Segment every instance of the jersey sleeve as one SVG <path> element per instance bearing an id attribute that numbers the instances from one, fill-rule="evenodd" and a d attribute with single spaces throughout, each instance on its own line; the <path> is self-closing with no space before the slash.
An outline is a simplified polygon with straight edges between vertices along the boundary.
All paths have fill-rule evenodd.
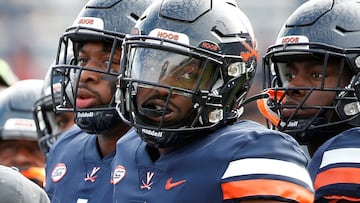
<path id="1" fill-rule="evenodd" d="M 360 185 L 360 142 L 359 138 L 360 128 L 356 128 L 344 132 L 324 143 L 316 152 L 309 166 L 309 171 L 314 182 L 315 196 L 315 200 L 332 200 L 343 199 L 356 202 L 360 201 L 360 195 L 359 191 Z"/>
<path id="2" fill-rule="evenodd" d="M 312 203 L 314 198 L 313 185 L 309 174 L 307 170 L 308 157 L 302 150 L 300 146 L 290 137 L 276 131 L 270 130 L 266 132 L 248 132 L 246 136 L 241 136 L 237 143 L 237 150 L 233 157 L 233 161 L 231 161 L 222 177 L 222 183 L 223 197 L 224 201 L 231 200 L 254 199 L 270 199 L 280 201 L 306 203 Z"/>

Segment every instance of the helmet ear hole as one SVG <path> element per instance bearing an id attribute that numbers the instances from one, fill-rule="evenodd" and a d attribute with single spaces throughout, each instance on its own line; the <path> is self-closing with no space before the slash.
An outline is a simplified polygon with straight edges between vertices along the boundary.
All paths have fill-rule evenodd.
<path id="1" fill-rule="evenodd" d="M 350 118 L 350 117 L 355 115 L 359 113 L 358 102 L 339 102 L 336 107 L 336 111 L 342 121 L 343 120 Z"/>

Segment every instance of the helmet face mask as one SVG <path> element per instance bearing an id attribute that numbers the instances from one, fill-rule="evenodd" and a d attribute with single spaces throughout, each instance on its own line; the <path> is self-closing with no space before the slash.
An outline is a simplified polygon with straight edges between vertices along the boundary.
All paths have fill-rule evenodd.
<path id="1" fill-rule="evenodd" d="M 281 57 L 272 63 L 266 62 L 265 68 L 273 72 L 268 74 L 270 83 L 266 93 L 269 97 L 261 101 L 262 105 L 265 101 L 267 106 L 271 112 L 276 112 L 277 119 L 273 120 L 274 127 L 282 131 L 292 135 L 302 144 L 309 143 L 308 139 L 313 136 L 318 132 L 332 126 L 353 118 L 354 114 L 345 107 L 356 109 L 357 102 L 357 98 L 353 88 L 349 88 L 352 79 L 352 75 L 348 68 L 344 65 L 344 58 L 340 58 L 324 59 L 329 57 L 308 56 L 304 58 L 304 55 L 296 56 L 292 55 L 292 58 L 287 62 L 278 62 Z M 306 79 L 302 78 L 300 82 L 293 79 L 294 75 L 298 75 L 301 73 L 293 68 L 294 64 L 311 64 L 317 68 L 306 68 L 303 65 L 302 68 L 309 73 L 308 76 L 318 77 L 316 83 L 309 83 Z M 270 112 L 262 113 L 268 118 Z"/>
<path id="2" fill-rule="evenodd" d="M 221 74 L 216 71 L 217 62 L 207 61 L 204 59 L 198 59 L 193 56 L 184 55 L 184 54 L 170 52 L 159 49 L 154 49 L 150 47 L 144 48 L 133 48 L 132 46 L 130 55 L 132 56 L 131 61 L 129 61 L 129 70 L 131 71 L 130 75 L 133 79 L 150 83 L 159 84 L 157 83 L 167 84 L 172 87 L 174 87 L 174 93 L 180 94 L 185 96 L 194 92 L 198 89 L 208 91 L 214 82 L 218 80 L 217 75 Z M 161 66 L 160 73 L 158 68 L 153 68 Z"/>
<path id="3" fill-rule="evenodd" d="M 126 37 L 123 44 L 123 54 L 121 62 L 122 69 L 119 79 L 119 87 L 117 91 L 117 109 L 123 120 L 136 127 L 141 137 L 149 144 L 156 147 L 165 147 L 178 144 L 198 134 L 217 129 L 221 126 L 233 123 L 241 114 L 239 109 L 248 90 L 249 85 L 255 71 L 257 55 L 251 25 L 247 25 L 248 20 L 236 6 L 221 2 L 214 1 L 214 6 L 207 8 L 206 0 L 198 5 L 206 14 L 200 13 L 196 16 L 196 12 L 186 17 L 182 15 L 172 14 L 166 11 L 171 8 L 171 2 L 155 3 L 147 9 L 130 36 Z M 230 16 L 215 16 L 217 6 L 229 9 L 234 9 L 233 17 L 244 23 L 246 26 L 233 25 L 229 20 Z M 225 25 L 212 25 L 217 23 L 216 18 L 224 18 Z M 204 31 L 194 36 L 195 29 Z M 249 54 L 249 58 L 242 57 L 243 52 Z M 192 22 L 189 18 L 197 19 Z M 198 28 L 201 24 L 204 29 Z"/>
<path id="4" fill-rule="evenodd" d="M 302 144 L 309 144 L 317 140 L 325 140 L 352 126 L 358 126 L 360 111 L 358 97 L 359 64 L 360 49 L 352 42 L 360 36 L 360 32 L 351 30 L 359 30 L 355 24 L 347 23 L 351 19 L 356 19 L 360 17 L 355 11 L 360 6 L 354 1 L 345 1 L 332 3 L 332 0 L 319 1 L 308 2 L 297 9 L 288 19 L 279 33 L 276 43 L 268 48 L 267 52 L 263 59 L 264 89 L 264 98 L 257 101 L 260 111 L 270 122 L 273 128 L 288 133 L 294 137 Z M 336 16 L 348 16 L 346 21 L 340 19 L 332 20 Z M 309 8 L 317 10 L 307 16 Z M 306 20 L 302 19 L 306 16 Z"/>
<path id="5" fill-rule="evenodd" d="M 193 120 L 183 121 L 184 118 L 195 119 L 194 112 L 197 112 L 197 117 L 203 117 L 202 113 L 209 109 L 218 109 L 222 103 L 207 103 L 208 100 L 216 100 L 219 89 L 212 89 L 215 83 L 219 86 L 223 85 L 223 81 L 220 62 L 208 57 L 199 58 L 199 56 L 192 56 L 190 52 L 184 53 L 177 53 L 173 50 L 168 52 L 166 49 L 158 49 L 151 47 L 136 47 L 131 45 L 128 54 L 131 58 L 128 62 L 126 73 L 124 80 L 125 83 L 131 85 L 133 90 L 128 96 L 131 101 L 137 101 L 131 104 L 136 108 L 130 110 L 135 113 L 137 121 L 147 120 L 145 123 L 153 123 L 153 130 L 177 131 L 190 129 L 193 130 L 196 126 L 200 126 L 199 120 Z M 183 111 L 183 116 L 177 120 L 169 120 L 165 119 L 166 115 L 173 111 L 171 105 L 170 101 L 174 94 L 175 97 L 183 97 L 184 103 L 188 103 L 187 107 L 183 106 L 178 110 Z M 161 122 L 148 120 L 148 116 L 161 117 Z M 156 90 L 161 93 L 152 94 L 152 97 L 148 98 L 149 91 Z M 155 97 L 165 101 L 161 104 L 153 101 Z M 181 50 L 186 49 L 185 46 L 177 45 Z M 208 119 L 204 120 L 196 118 L 206 122 L 210 124 Z M 175 45 L 171 45 L 172 50 Z M 204 104 L 200 108 L 200 104 Z"/>
<path id="6" fill-rule="evenodd" d="M 55 121 L 55 115 L 52 102 L 51 95 L 48 95 L 36 101 L 34 105 L 34 118 L 37 129 L 37 131 L 39 139 L 39 144 L 41 151 L 45 154 L 47 154 L 49 150 L 52 145 L 57 139 L 61 131 Z"/>
<path id="7" fill-rule="evenodd" d="M 61 87 L 62 75 L 57 74 L 53 74 L 51 65 L 45 76 L 44 80 L 44 84 L 42 88 L 40 96 L 34 104 L 33 111 L 33 115 L 34 119 L 39 140 L 40 150 L 46 155 L 53 144 L 58 138 L 61 133 L 68 128 L 73 125 L 74 121 L 74 117 L 73 112 L 67 112 L 55 113 L 55 107 L 66 102 L 61 102 Z M 73 57 L 70 55 L 62 62 L 70 63 Z"/>
<path id="8" fill-rule="evenodd" d="M 115 87 L 120 68 L 118 65 L 120 60 L 121 41 L 115 38 L 112 43 L 112 44 L 107 41 L 101 41 L 73 42 L 74 55 L 73 64 L 67 65 L 63 65 L 61 64 L 53 66 L 53 75 L 62 75 L 61 85 L 62 89 L 62 95 L 60 105 L 55 109 L 59 112 L 75 111 L 75 121 L 78 126 L 88 133 L 102 133 L 108 130 L 115 123 L 119 122 L 120 120 L 116 114 L 113 97 L 115 91 Z M 80 106 L 79 99 L 85 97 L 85 93 L 79 92 L 80 89 L 86 86 L 81 82 L 83 75 L 97 75 L 101 81 L 99 84 L 107 90 L 102 94 L 106 95 L 107 100 L 102 96 L 97 97 L 102 99 L 100 104 L 96 105 L 92 105 L 84 107 Z M 88 63 L 89 58 L 92 60 L 88 54 L 81 54 L 82 47 L 89 46 L 93 46 L 92 44 L 99 45 L 104 50 L 110 50 L 105 61 L 100 61 L 104 64 L 100 64 L 95 68 L 82 65 Z M 65 46 L 64 50 L 69 50 L 69 48 Z M 87 48 L 89 51 L 91 48 Z"/>

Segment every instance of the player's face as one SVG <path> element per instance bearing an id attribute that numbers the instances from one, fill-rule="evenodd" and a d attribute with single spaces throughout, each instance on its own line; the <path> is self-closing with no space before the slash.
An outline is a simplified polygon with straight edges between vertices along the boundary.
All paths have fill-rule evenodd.
<path id="1" fill-rule="evenodd" d="M 131 73 L 133 78 L 142 81 L 137 85 L 136 106 L 139 112 L 139 116 L 146 117 L 156 125 L 161 121 L 163 126 L 168 126 L 177 125 L 190 116 L 193 109 L 192 95 L 198 88 L 204 90 L 209 90 L 216 74 L 215 73 L 216 67 L 209 62 L 205 63 L 198 59 L 186 55 L 153 49 L 139 48 L 134 51 L 134 56 L 131 62 Z"/>
<path id="2" fill-rule="evenodd" d="M 3 165 L 18 168 L 23 175 L 42 187 L 43 186 L 43 182 L 45 178 L 45 173 L 44 169 L 45 165 L 45 158 L 42 152 L 41 152 L 37 141 L 25 140 L 0 140 L 0 164 Z"/>
<path id="3" fill-rule="evenodd" d="M 8 166 L 14 166 L 19 168 L 34 167 L 44 167 L 45 163 L 45 159 L 44 156 L 40 150 L 39 146 L 37 141 L 23 140 L 0 140 L 0 164 Z"/>
<path id="4" fill-rule="evenodd" d="M 190 110 L 192 106 L 192 101 L 190 97 L 185 96 L 178 94 L 174 94 L 169 95 L 169 90 L 161 88 L 153 88 L 139 87 L 137 94 L 137 106 L 139 113 L 144 115 L 149 119 L 155 122 L 158 122 L 162 120 L 165 121 L 164 125 L 165 124 L 170 125 L 180 123 L 186 116 Z M 150 111 L 146 112 L 146 109 L 152 109 L 152 114 Z M 162 114 L 165 110 L 164 118 L 162 119 Z M 156 111 L 157 108 L 160 111 Z M 167 97 L 169 99 L 167 102 Z"/>
<path id="5" fill-rule="evenodd" d="M 65 112 L 63 113 L 59 113 L 55 115 L 55 121 L 58 128 L 60 132 L 62 132 L 68 129 L 72 126 L 73 126 L 74 122 L 74 113 L 70 112 Z"/>
<path id="6" fill-rule="evenodd" d="M 87 70 L 85 70 L 80 73 L 80 78 L 76 100 L 76 104 L 77 108 L 84 108 L 95 107 L 109 104 L 112 98 L 114 91 L 115 87 L 116 77 L 106 74 Z M 107 46 L 101 43 L 88 42 L 81 47 L 79 51 L 78 61 L 78 65 L 85 68 L 89 68 L 100 71 L 106 71 L 108 70 L 113 73 L 119 73 L 120 69 L 119 63 L 120 63 L 121 52 L 120 48 L 116 49 L 114 56 L 111 59 L 111 46 Z M 111 60 L 111 67 L 107 67 Z"/>
<path id="7" fill-rule="evenodd" d="M 348 71 L 344 72 L 342 77 L 339 77 L 339 72 L 340 62 L 336 60 L 329 60 L 325 72 L 324 69 L 322 60 L 306 60 L 292 61 L 287 63 L 285 71 L 285 81 L 286 87 L 290 88 L 286 95 L 286 101 L 282 104 L 300 106 L 300 109 L 296 113 L 296 117 L 308 117 L 316 114 L 320 110 L 312 108 L 306 108 L 306 106 L 330 106 L 334 101 L 336 93 L 335 91 L 313 90 L 314 91 L 308 90 L 314 87 L 321 88 L 329 88 L 327 89 L 335 88 L 339 86 L 343 87 L 347 84 L 349 84 L 350 79 L 350 75 Z M 285 109 L 282 112 L 283 116 L 290 117 L 296 109 L 292 108 Z"/>

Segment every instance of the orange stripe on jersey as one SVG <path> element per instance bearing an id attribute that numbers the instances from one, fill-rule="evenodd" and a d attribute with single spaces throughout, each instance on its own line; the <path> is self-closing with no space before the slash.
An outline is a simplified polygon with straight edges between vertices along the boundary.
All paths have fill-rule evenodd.
<path id="1" fill-rule="evenodd" d="M 320 188 L 321 187 L 328 185 L 339 183 L 347 183 L 360 184 L 360 168 L 355 168 L 344 167 L 340 168 L 334 168 L 326 170 L 318 174 L 315 179 L 315 190 Z"/>
<path id="2" fill-rule="evenodd" d="M 279 180 L 273 180 L 258 179 L 254 180 L 246 180 L 223 183 L 222 185 L 223 195 L 224 200 L 240 198 L 263 195 L 266 196 L 276 196 L 288 199 L 294 200 L 301 203 L 313 203 L 314 199 L 314 193 L 301 186 L 296 184 Z"/>
<path id="3" fill-rule="evenodd" d="M 330 195 L 332 196 L 324 196 L 324 198 L 330 200 L 329 203 L 336 203 L 340 200 L 346 200 L 352 202 L 359 202 L 360 200 L 359 198 L 355 198 L 344 196 L 334 195 Z"/>

